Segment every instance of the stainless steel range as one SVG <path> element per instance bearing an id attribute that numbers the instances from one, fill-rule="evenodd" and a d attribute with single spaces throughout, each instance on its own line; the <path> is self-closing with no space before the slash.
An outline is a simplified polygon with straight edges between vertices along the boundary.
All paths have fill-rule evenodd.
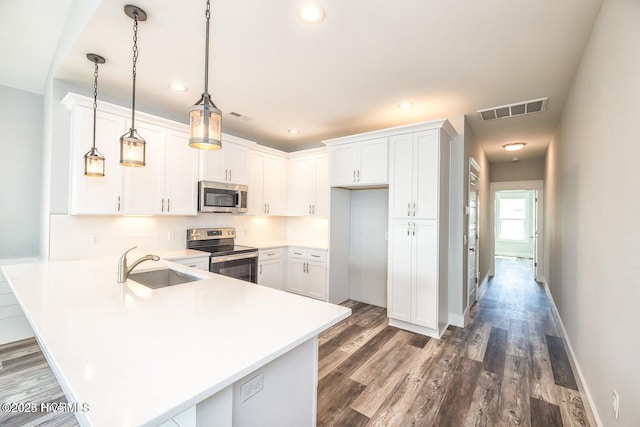
<path id="1" fill-rule="evenodd" d="M 235 228 L 230 227 L 228 228 L 211 228 L 187 229 L 187 248 L 203 251 L 211 253 L 210 260 L 209 271 L 231 277 L 257 284 L 258 255 L 258 249 L 250 247 L 235 245 L 235 239 L 236 235 Z"/>

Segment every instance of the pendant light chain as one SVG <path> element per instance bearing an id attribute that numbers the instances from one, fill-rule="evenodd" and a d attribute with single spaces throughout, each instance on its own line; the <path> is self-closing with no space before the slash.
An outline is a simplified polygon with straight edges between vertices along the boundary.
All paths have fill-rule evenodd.
<path id="1" fill-rule="evenodd" d="M 93 142 L 92 146 L 95 150 L 96 130 L 96 125 L 97 103 L 97 98 L 98 66 L 98 62 L 96 59 L 95 63 L 94 76 L 94 92 L 93 115 Z"/>
<path id="2" fill-rule="evenodd" d="M 205 55 L 205 81 L 204 90 L 205 94 L 208 94 L 208 82 L 209 50 L 209 43 L 210 21 L 210 0 L 207 0 L 205 16 L 206 18 L 206 32 Z"/>
<path id="3" fill-rule="evenodd" d="M 135 127 L 134 123 L 135 115 L 135 105 L 136 83 L 136 67 L 139 51 L 138 52 L 137 41 L 138 19 L 138 14 L 134 12 L 134 24 L 133 29 L 134 33 L 133 40 L 133 67 L 132 72 L 133 84 L 132 107 L 132 118 L 131 129 L 133 130 Z"/>

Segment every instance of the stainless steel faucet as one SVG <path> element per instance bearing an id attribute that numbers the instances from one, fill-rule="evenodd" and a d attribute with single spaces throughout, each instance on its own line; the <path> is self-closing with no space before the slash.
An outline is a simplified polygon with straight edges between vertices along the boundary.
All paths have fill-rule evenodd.
<path id="1" fill-rule="evenodd" d="M 118 262 L 118 283 L 125 283 L 128 277 L 137 265 L 143 262 L 148 260 L 157 261 L 160 259 L 157 255 L 152 255 L 150 254 L 142 257 L 133 262 L 132 266 L 128 268 L 127 261 L 127 253 L 132 250 L 137 248 L 137 246 L 129 249 L 123 253 Z"/>

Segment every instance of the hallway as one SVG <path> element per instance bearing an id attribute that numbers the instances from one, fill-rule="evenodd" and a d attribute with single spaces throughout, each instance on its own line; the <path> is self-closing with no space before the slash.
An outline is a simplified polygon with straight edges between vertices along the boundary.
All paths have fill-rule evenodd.
<path id="1" fill-rule="evenodd" d="M 353 301 L 344 304 L 353 308 L 353 316 L 321 335 L 318 399 L 318 426 L 394 426 L 398 425 L 429 426 L 589 426 L 589 421 L 545 292 L 533 279 L 530 260 L 498 258 L 495 277 L 489 281 L 478 303 L 471 309 L 466 329 L 450 327 L 442 340 L 432 339 L 388 326 L 384 309 Z"/>

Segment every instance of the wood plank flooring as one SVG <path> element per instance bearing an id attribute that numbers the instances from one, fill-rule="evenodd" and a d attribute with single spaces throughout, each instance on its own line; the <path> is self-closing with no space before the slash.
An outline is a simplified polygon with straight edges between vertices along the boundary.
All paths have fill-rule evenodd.
<path id="1" fill-rule="evenodd" d="M 544 289 L 533 280 L 530 260 L 498 259 L 495 278 L 491 279 L 477 304 L 470 310 L 468 328 L 450 327 L 440 341 L 388 326 L 385 309 L 354 301 L 343 304 L 352 308 L 352 316 L 321 335 L 319 341 L 318 426 L 526 426 L 589 426 L 585 405 L 580 393 Z"/>
<path id="2" fill-rule="evenodd" d="M 442 340 L 433 339 L 388 326 L 385 309 L 354 301 L 345 302 L 353 311 L 353 315 L 319 336 L 319 372 L 317 425 L 322 426 L 420 426 L 526 426 L 589 426 L 584 400 L 579 391 L 544 290 L 531 279 L 530 264 L 523 260 L 499 259 L 495 277 L 490 280 L 478 303 L 470 310 L 468 328 L 448 328 Z M 0 402 L 53 402 L 66 400 L 36 341 L 30 339 L 0 346 Z M 0 426 L 78 426 L 73 414 L 55 413 L 7 413 L 0 411 Z"/>

